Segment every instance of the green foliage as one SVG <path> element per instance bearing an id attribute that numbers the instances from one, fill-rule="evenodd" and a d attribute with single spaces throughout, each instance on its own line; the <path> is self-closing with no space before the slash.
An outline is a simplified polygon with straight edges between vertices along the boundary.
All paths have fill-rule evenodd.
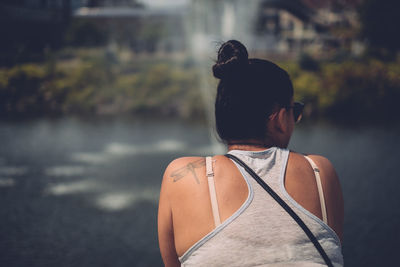
<path id="1" fill-rule="evenodd" d="M 0 114 L 10 115 L 89 114 L 122 114 L 174 116 L 189 118 L 204 118 L 204 106 L 199 88 L 199 73 L 195 66 L 191 66 L 185 63 L 151 58 L 134 59 L 130 61 L 120 62 L 117 54 L 92 49 L 88 51 L 75 51 L 76 57 L 62 55 L 63 61 L 49 55 L 47 64 L 25 64 L 10 68 L 0 69 Z M 374 59 L 364 61 L 346 61 L 339 63 L 319 63 L 319 69 L 311 71 L 302 69 L 300 64 L 291 62 L 280 65 L 290 73 L 295 90 L 295 98 L 306 103 L 305 116 L 322 116 L 342 120 L 349 119 L 363 120 L 387 118 L 396 118 L 395 103 L 400 97 L 400 62 L 387 63 Z"/>
<path id="2" fill-rule="evenodd" d="M 4 69 L 0 71 L 0 113 L 5 114 L 20 115 L 18 114 L 31 115 L 47 112 L 52 112 L 56 110 L 53 104 L 59 97 L 56 92 L 51 90 L 49 76 L 44 67 L 37 65 L 29 64 L 25 64 L 8 69 Z"/>
<path id="3" fill-rule="evenodd" d="M 313 72 L 301 72 L 292 80 L 295 90 L 295 94 L 296 100 L 300 100 L 305 103 L 306 103 L 305 112 L 307 116 L 316 115 L 320 110 L 321 105 L 320 103 L 322 99 L 319 91 L 321 82 L 319 77 Z"/>
<path id="4" fill-rule="evenodd" d="M 300 99 L 306 103 L 306 112 L 310 115 L 321 115 L 332 118 L 343 120 L 363 120 L 387 118 L 394 118 L 396 114 L 394 109 L 395 103 L 400 96 L 400 63 L 395 63 L 385 64 L 384 62 L 372 59 L 365 62 L 348 61 L 341 63 L 323 63 L 319 72 L 314 72 L 306 71 L 295 65 L 288 68 L 295 89 L 296 99 Z"/>
<path id="5" fill-rule="evenodd" d="M 400 70 L 397 64 L 386 64 L 377 60 L 371 60 L 363 63 L 347 62 L 341 64 L 325 66 L 324 75 L 324 79 L 322 85 L 325 91 L 331 94 L 331 102 L 326 108 L 326 112 L 332 116 L 346 118 L 344 117 L 369 119 L 373 118 L 377 119 L 382 118 L 395 117 L 395 102 L 400 96 Z"/>
<path id="6" fill-rule="evenodd" d="M 319 70 L 319 63 L 308 54 L 306 53 L 304 53 L 300 55 L 299 62 L 300 67 L 304 70 L 315 71 Z"/>
<path id="7" fill-rule="evenodd" d="M 197 72 L 193 69 L 183 69 L 182 65 L 154 60 L 137 61 L 125 64 L 119 63 L 118 59 L 108 53 L 96 53 L 92 50 L 92 54 L 88 54 L 78 60 L 74 59 L 71 63 L 57 64 L 51 59 L 47 65 L 28 64 L 0 71 L 0 90 L 2 114 L 15 116 L 17 115 L 70 114 L 115 114 L 120 113 L 143 114 L 156 114 L 166 116 L 178 116 L 182 117 L 203 116 L 202 106 L 196 86 Z"/>
<path id="8" fill-rule="evenodd" d="M 176 115 L 184 117 L 190 116 L 198 111 L 187 108 L 188 103 L 191 103 L 190 98 L 193 91 L 196 91 L 196 73 L 192 70 L 184 71 L 177 67 L 172 67 L 164 63 L 157 63 L 136 74 L 130 74 L 121 76 L 117 82 L 115 88 L 124 98 L 118 100 L 129 112 L 136 113 L 155 113 L 167 115 Z"/>

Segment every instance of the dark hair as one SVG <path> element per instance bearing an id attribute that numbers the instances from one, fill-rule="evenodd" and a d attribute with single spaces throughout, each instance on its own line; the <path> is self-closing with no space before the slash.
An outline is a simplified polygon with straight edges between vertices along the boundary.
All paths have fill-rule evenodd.
<path id="1" fill-rule="evenodd" d="M 215 105 L 215 109 L 216 125 L 218 134 L 223 141 L 254 139 L 263 140 L 266 136 L 266 127 L 269 115 L 271 115 L 275 106 L 283 107 L 290 104 L 293 94 L 293 87 L 291 81 L 287 72 L 270 61 L 259 59 L 249 59 L 247 50 L 243 44 L 235 40 L 231 40 L 221 45 L 218 54 L 218 58 L 216 63 L 213 67 L 213 73 L 216 78 L 220 79 L 217 90 L 217 95 Z"/>

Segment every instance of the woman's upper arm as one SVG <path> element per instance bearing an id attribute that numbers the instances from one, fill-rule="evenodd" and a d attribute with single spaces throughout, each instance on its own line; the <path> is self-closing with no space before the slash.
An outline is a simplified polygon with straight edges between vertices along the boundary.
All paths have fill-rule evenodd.
<path id="1" fill-rule="evenodd" d="M 327 210 L 328 216 L 328 223 L 335 231 L 338 235 L 342 241 L 343 235 L 344 208 L 343 195 L 339 179 L 335 170 L 333 166 L 330 161 L 326 158 L 318 155 L 309 155 L 310 158 L 314 160 L 318 167 L 320 171 L 321 178 Z"/>
<path id="2" fill-rule="evenodd" d="M 164 175 L 163 180 L 161 187 L 159 203 L 158 212 L 158 233 L 159 245 L 162 258 L 165 266 L 180 266 L 180 264 L 176 251 L 174 242 L 174 238 L 172 217 L 172 213 L 169 199 L 168 194 L 170 184 L 167 178 L 167 169 Z"/>

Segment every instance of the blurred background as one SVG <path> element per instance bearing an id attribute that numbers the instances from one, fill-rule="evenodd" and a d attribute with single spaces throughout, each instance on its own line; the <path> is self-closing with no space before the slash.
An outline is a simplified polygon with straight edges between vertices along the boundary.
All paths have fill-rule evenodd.
<path id="1" fill-rule="evenodd" d="M 340 177 L 345 199 L 345 229 L 343 249 L 346 266 L 395 266 L 400 235 L 399 186 L 397 165 L 400 157 L 398 102 L 400 98 L 400 37 L 398 33 L 400 2 L 394 0 L 78 0 L 0 0 L 0 266 L 162 266 L 158 249 L 156 225 L 158 196 L 163 170 L 172 159 L 180 156 L 195 155 L 202 156 L 225 152 L 226 148 L 217 140 L 213 118 L 213 103 L 217 81 L 212 77 L 211 70 L 219 45 L 230 39 L 238 39 L 248 47 L 251 56 L 272 60 L 290 73 L 295 89 L 295 98 L 306 103 L 304 120 L 297 126 L 289 147 L 302 153 L 320 153 L 332 161 Z"/>

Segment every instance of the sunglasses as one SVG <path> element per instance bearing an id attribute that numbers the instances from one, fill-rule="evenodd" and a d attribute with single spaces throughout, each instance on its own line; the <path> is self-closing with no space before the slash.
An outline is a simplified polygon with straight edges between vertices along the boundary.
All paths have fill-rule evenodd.
<path id="1" fill-rule="evenodd" d="M 298 123 L 301 119 L 302 118 L 302 114 L 304 107 L 304 103 L 298 102 L 294 102 L 293 105 L 289 105 L 284 108 L 289 109 L 293 109 L 293 114 L 295 123 Z"/>

